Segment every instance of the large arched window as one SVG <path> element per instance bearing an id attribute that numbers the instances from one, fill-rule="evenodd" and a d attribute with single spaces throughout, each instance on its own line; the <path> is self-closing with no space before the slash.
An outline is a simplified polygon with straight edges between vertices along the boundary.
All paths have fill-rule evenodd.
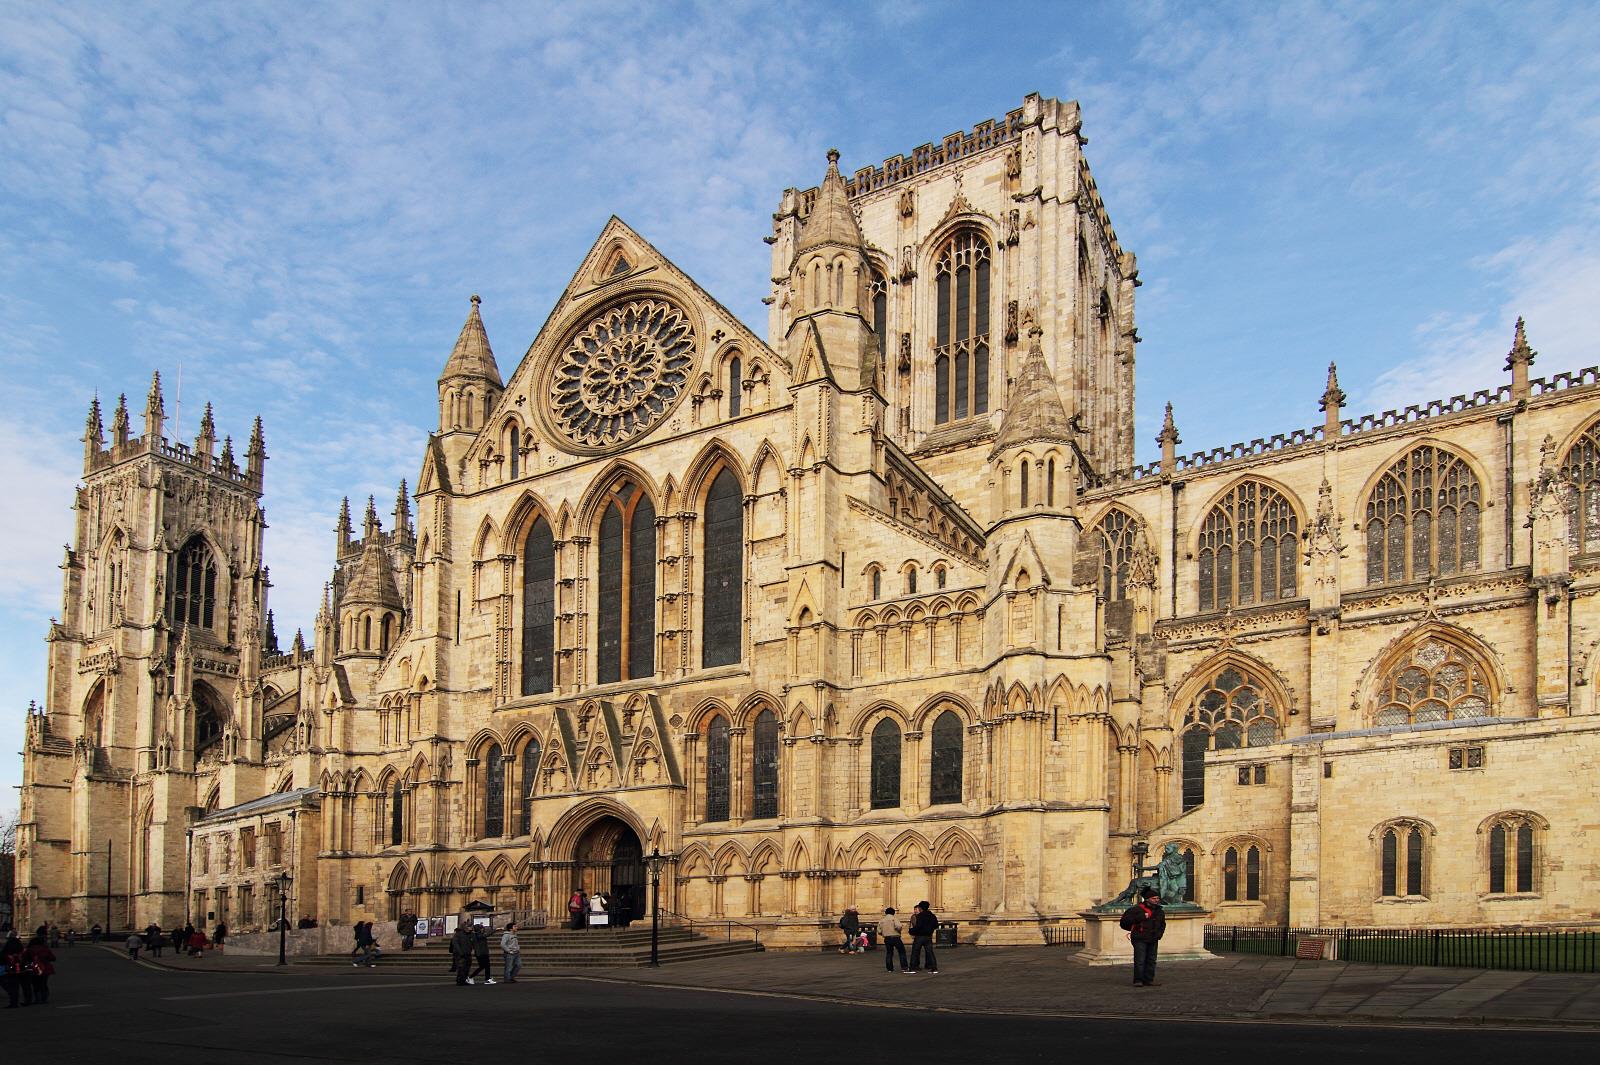
<path id="1" fill-rule="evenodd" d="M 738 662 L 742 658 L 743 552 L 744 542 L 743 499 L 740 485 L 731 470 L 724 468 L 715 477 L 706 496 L 705 513 L 702 615 L 703 637 L 702 664 L 708 667 Z"/>
<path id="2" fill-rule="evenodd" d="M 777 716 L 770 710 L 763 710 L 756 718 L 753 730 L 752 819 L 777 818 L 779 803 L 779 732 Z"/>
<path id="3" fill-rule="evenodd" d="M 483 834 L 487 837 L 498 837 L 504 835 L 505 819 L 505 763 L 502 748 L 496 743 L 490 746 L 484 756 L 484 789 Z"/>
<path id="4" fill-rule="evenodd" d="M 1122 509 L 1116 508 L 1109 511 L 1094 528 L 1091 541 L 1098 551 L 1100 560 L 1099 570 L 1100 592 L 1109 603 L 1127 600 L 1127 584 L 1135 548 L 1142 538 L 1142 528 L 1137 519 Z"/>
<path id="5" fill-rule="evenodd" d="M 404 811 L 402 783 L 397 779 L 393 785 L 390 797 L 390 821 L 389 842 L 391 846 L 401 845 L 404 841 Z"/>
<path id="6" fill-rule="evenodd" d="M 216 566 L 211 552 L 201 536 L 197 535 L 190 538 L 173 558 L 168 587 L 168 619 L 173 627 L 195 626 L 210 629 L 214 621 L 216 586 Z"/>
<path id="7" fill-rule="evenodd" d="M 1452 642 L 1430 636 L 1419 641 L 1389 667 L 1378 690 L 1374 725 L 1393 726 L 1461 718 L 1480 718 L 1493 716 L 1492 695 L 1489 672 L 1483 663 Z"/>
<path id="8" fill-rule="evenodd" d="M 1198 549 L 1199 609 L 1203 611 L 1296 597 L 1296 542 L 1299 521 L 1288 499 L 1269 485 L 1256 481 L 1244 481 L 1227 493 L 1209 512 L 1202 526 Z"/>
<path id="9" fill-rule="evenodd" d="M 537 737 L 530 737 L 521 753 L 520 788 L 519 798 L 520 802 L 519 835 L 530 835 L 532 830 L 533 796 L 541 754 L 541 746 Z"/>
<path id="10" fill-rule="evenodd" d="M 1369 496 L 1366 509 L 1367 579 L 1369 584 L 1396 583 L 1475 570 L 1479 566 L 1481 490 L 1478 480 L 1462 458 L 1442 449 L 1422 444 L 1409 452 L 1383 474 Z"/>
<path id="11" fill-rule="evenodd" d="M 1182 758 L 1181 774 L 1182 806 L 1186 811 L 1202 804 L 1205 797 L 1204 759 L 1207 750 L 1225 750 L 1266 745 L 1277 741 L 1280 734 L 1281 708 L 1274 706 L 1264 684 L 1243 670 L 1232 665 L 1222 668 L 1186 712 L 1181 742 Z"/>
<path id="12" fill-rule="evenodd" d="M 1569 515 L 1569 537 L 1571 549 L 1575 552 L 1590 552 L 1600 548 L 1600 420 L 1589 426 L 1568 451 L 1562 464 L 1562 474 L 1573 486 L 1577 493 L 1577 506 Z"/>
<path id="13" fill-rule="evenodd" d="M 1523 814 L 1508 814 L 1496 817 L 1491 824 L 1488 834 L 1488 891 L 1492 894 L 1520 893 L 1529 894 L 1537 891 L 1535 873 L 1535 837 L 1536 827 L 1531 817 Z"/>
<path id="14" fill-rule="evenodd" d="M 891 718 L 883 718 L 871 733 L 870 763 L 870 806 L 874 809 L 894 808 L 900 806 L 902 735 L 899 725 Z"/>
<path id="15" fill-rule="evenodd" d="M 1414 824 L 1398 823 L 1384 829 L 1380 838 L 1380 896 L 1390 898 L 1423 896 L 1424 891 L 1424 835 L 1420 826 Z"/>
<path id="16" fill-rule="evenodd" d="M 935 267 L 936 307 L 935 365 L 936 373 L 935 423 L 941 424 L 988 412 L 990 268 L 990 251 L 987 241 L 975 231 L 964 230 L 953 236 L 941 251 Z"/>
<path id="17" fill-rule="evenodd" d="M 951 710 L 946 710 L 935 719 L 931 732 L 930 785 L 930 805 L 958 803 L 963 799 L 963 726 L 960 716 Z"/>
<path id="18" fill-rule="evenodd" d="M 524 543 L 522 605 L 522 695 L 548 694 L 554 687 L 555 571 L 553 535 L 549 524 L 541 515 L 531 527 Z"/>
<path id="19" fill-rule="evenodd" d="M 652 503 L 638 485 L 624 479 L 612 491 L 600 523 L 597 681 L 603 683 L 647 677 L 654 673 L 655 599 L 655 511 Z"/>
<path id="20" fill-rule="evenodd" d="M 728 821 L 730 806 L 730 730 L 727 719 L 718 714 L 709 724 L 706 731 L 706 771 L 705 820 L 711 822 Z"/>

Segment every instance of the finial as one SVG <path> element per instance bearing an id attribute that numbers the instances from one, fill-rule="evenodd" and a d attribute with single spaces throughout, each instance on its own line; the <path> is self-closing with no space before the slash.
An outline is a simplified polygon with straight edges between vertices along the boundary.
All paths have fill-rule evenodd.
<path id="1" fill-rule="evenodd" d="M 224 467 L 229 468 L 233 468 L 235 464 L 231 440 L 231 435 L 225 435 L 220 456 L 220 460 Z"/>
<path id="2" fill-rule="evenodd" d="M 470 296 L 470 301 L 475 309 L 481 304 L 481 296 L 475 293 Z"/>
<path id="3" fill-rule="evenodd" d="M 1526 334 L 1524 319 L 1520 315 L 1516 321 L 1514 332 L 1514 340 L 1512 348 L 1508 354 L 1506 368 L 1511 369 L 1513 365 L 1519 363 L 1526 365 L 1533 363 L 1536 354 L 1529 345 Z"/>
<path id="4" fill-rule="evenodd" d="M 1162 429 L 1155 441 L 1159 444 L 1165 444 L 1169 442 L 1175 445 L 1181 442 L 1175 424 L 1172 402 L 1168 402 L 1165 407 L 1165 414 Z"/>
<path id="5" fill-rule="evenodd" d="M 1337 376 L 1336 363 L 1330 362 L 1328 369 L 1327 381 L 1324 394 L 1321 398 L 1319 409 L 1327 412 L 1330 408 L 1338 409 L 1344 403 L 1347 397 L 1345 393 L 1340 389 Z"/>
<path id="6" fill-rule="evenodd" d="M 204 411 L 201 422 L 201 432 L 209 434 L 215 432 L 212 403 L 207 402 Z"/>
<path id="7" fill-rule="evenodd" d="M 841 156 L 838 148 L 829 148 L 826 154 L 828 162 L 830 166 L 836 166 Z"/>

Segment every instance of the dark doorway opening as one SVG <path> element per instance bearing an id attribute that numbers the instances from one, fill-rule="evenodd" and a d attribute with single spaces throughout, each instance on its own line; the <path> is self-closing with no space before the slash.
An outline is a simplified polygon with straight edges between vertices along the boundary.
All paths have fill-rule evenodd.
<path id="1" fill-rule="evenodd" d="M 607 816 L 596 821 L 580 837 L 575 849 L 574 886 L 591 896 L 597 893 L 610 895 L 612 924 L 624 926 L 641 915 L 648 899 L 642 845 L 634 830 L 618 818 Z"/>

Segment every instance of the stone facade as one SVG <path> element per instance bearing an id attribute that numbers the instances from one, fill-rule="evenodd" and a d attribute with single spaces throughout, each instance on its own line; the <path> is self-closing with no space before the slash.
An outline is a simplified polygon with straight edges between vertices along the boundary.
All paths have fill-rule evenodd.
<path id="1" fill-rule="evenodd" d="M 241 471 L 207 419 L 193 449 L 166 441 L 158 378 L 137 439 L 119 405 L 109 447 L 94 407 L 45 707 L 28 719 L 19 884 L 28 918 L 81 922 L 103 900 L 107 838 L 113 901 L 137 925 L 203 908 L 260 926 L 275 867 L 239 864 L 246 832 L 292 831 L 293 909 L 330 921 L 451 912 L 470 899 L 558 913 L 575 884 L 642 903 L 646 855 L 666 855 L 662 906 L 681 915 L 765 925 L 770 943 L 814 943 L 840 908 L 932 903 L 983 941 L 1041 941 L 1043 928 L 1117 892 L 1137 848 L 1178 841 L 1193 862 L 1196 899 L 1228 923 L 1545 924 L 1593 919 L 1599 872 L 1588 792 L 1600 750 L 1600 713 L 1589 685 L 1600 639 L 1600 372 L 1529 378 L 1533 355 L 1520 325 L 1499 388 L 1350 420 L 1332 368 L 1315 428 L 1184 457 L 1170 407 L 1157 463 L 1133 465 L 1134 257 L 1120 246 L 1083 157 L 1077 105 L 1030 96 L 1016 112 L 874 166 L 783 194 L 774 219 L 769 339 L 760 339 L 620 219 L 609 222 L 509 379 L 502 380 L 476 300 L 439 380 L 439 415 L 412 495 L 403 484 L 386 529 L 370 501 L 358 540 L 346 506 L 312 642 L 277 648 L 261 546 L 264 446 L 258 424 Z"/>

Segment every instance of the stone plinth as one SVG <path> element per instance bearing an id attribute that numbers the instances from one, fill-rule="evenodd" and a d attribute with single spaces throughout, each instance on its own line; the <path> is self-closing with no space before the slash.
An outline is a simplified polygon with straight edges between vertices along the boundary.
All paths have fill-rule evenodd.
<path id="1" fill-rule="evenodd" d="M 1093 909 L 1080 912 L 1085 921 L 1085 948 L 1070 957 L 1080 964 L 1096 965 L 1132 964 L 1133 947 L 1127 933 L 1119 925 L 1122 911 L 1104 913 Z M 1204 929 L 1213 914 L 1201 909 L 1174 909 L 1166 910 L 1166 931 L 1160 943 L 1158 962 L 1200 960 L 1212 960 L 1216 957 L 1204 947 Z"/>

